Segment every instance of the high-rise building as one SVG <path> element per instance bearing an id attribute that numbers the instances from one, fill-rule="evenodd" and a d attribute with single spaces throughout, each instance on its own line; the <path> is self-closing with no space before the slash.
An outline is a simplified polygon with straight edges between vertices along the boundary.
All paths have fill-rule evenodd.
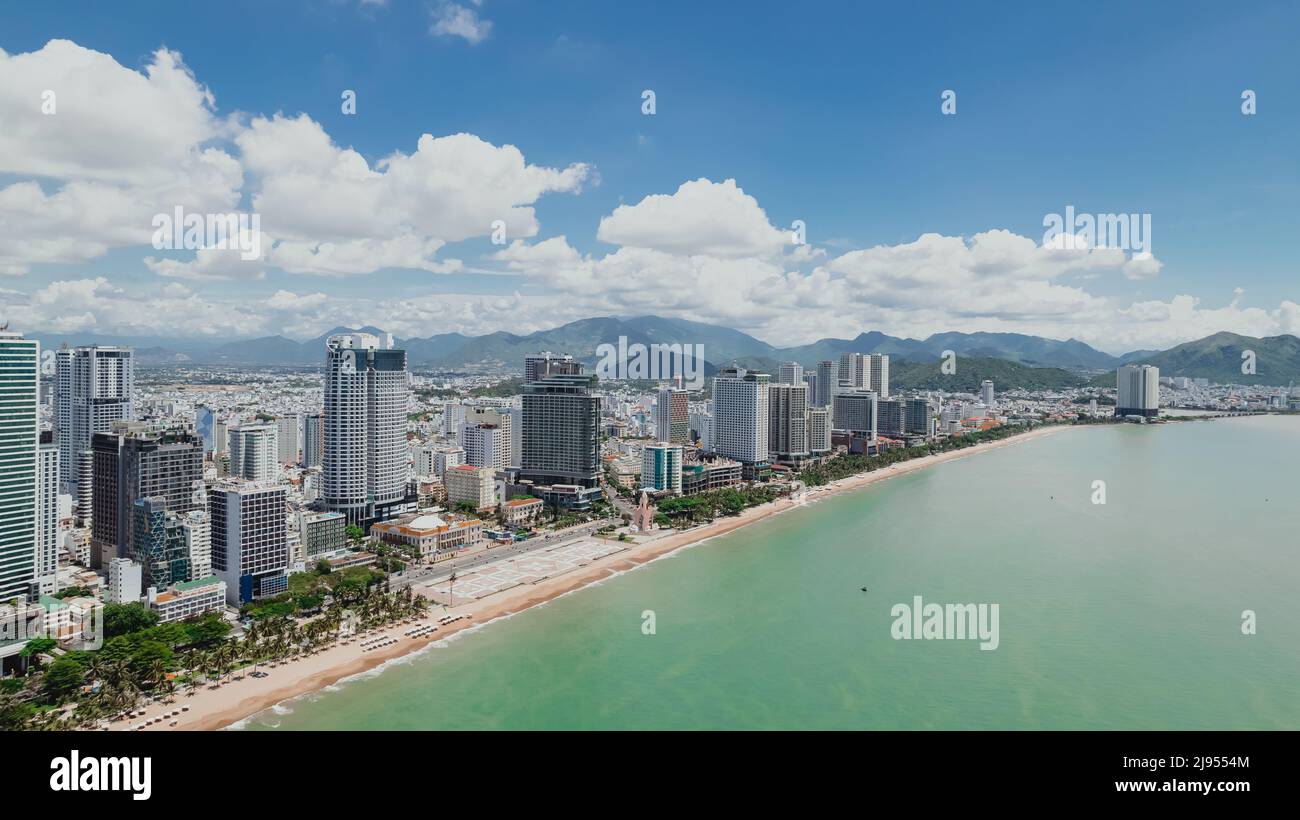
<path id="1" fill-rule="evenodd" d="M 860 353 L 846 352 L 841 355 L 838 371 L 838 381 L 851 388 L 870 389 L 870 371 L 867 357 Z"/>
<path id="2" fill-rule="evenodd" d="M 583 371 L 583 365 L 568 354 L 556 354 L 548 352 L 533 354 L 526 354 L 524 362 L 524 381 L 525 385 L 550 375 L 580 375 Z"/>
<path id="3" fill-rule="evenodd" d="M 663 387 L 658 392 L 655 405 L 655 418 L 656 434 L 660 441 L 682 444 L 689 442 L 689 397 L 686 390 L 674 387 Z"/>
<path id="4" fill-rule="evenodd" d="M 833 393 L 838 385 L 838 367 L 834 361 L 826 360 L 818 362 L 816 373 L 815 396 L 811 403 L 818 407 L 830 407 Z"/>
<path id="5" fill-rule="evenodd" d="M 1117 369 L 1117 402 L 1115 416 L 1137 415 L 1152 418 L 1158 417 L 1159 399 L 1159 370 L 1156 366 L 1144 365 L 1123 365 Z"/>
<path id="6" fill-rule="evenodd" d="M 111 432 L 95 434 L 92 440 L 94 485 L 91 542 L 92 565 L 98 567 L 111 558 L 128 555 L 131 548 L 134 503 L 141 498 L 161 498 L 167 510 L 179 514 L 202 509 L 207 505 L 203 475 L 203 440 L 190 430 L 183 428 L 157 429 L 141 423 L 117 422 Z"/>
<path id="7" fill-rule="evenodd" d="M 470 504 L 476 510 L 490 509 L 496 507 L 496 495 L 493 469 L 465 464 L 449 468 L 444 479 L 449 504 Z"/>
<path id="8" fill-rule="evenodd" d="M 981 386 L 981 399 L 983 404 L 991 409 L 994 405 L 994 385 L 993 381 L 987 379 L 982 381 Z"/>
<path id="9" fill-rule="evenodd" d="M 323 415 L 318 413 L 303 415 L 302 422 L 303 433 L 300 465 L 305 468 L 322 466 L 324 450 L 324 424 Z"/>
<path id="10" fill-rule="evenodd" d="M 414 509 L 416 499 L 408 481 L 409 457 L 406 437 L 407 409 L 410 393 L 406 351 L 392 348 L 391 335 L 382 340 L 370 333 L 339 334 L 328 338 L 324 401 L 325 441 L 322 496 L 327 508 L 346 514 L 349 523 L 364 527 Z"/>
<path id="11" fill-rule="evenodd" d="M 769 385 L 769 423 L 768 446 L 771 457 L 782 462 L 796 462 L 809 456 L 807 428 L 808 387 L 801 383 L 782 383 Z"/>
<path id="12" fill-rule="evenodd" d="M 719 370 L 713 381 L 714 449 L 717 453 L 745 464 L 765 463 L 769 457 L 769 375 L 764 373 L 737 368 Z"/>
<path id="13" fill-rule="evenodd" d="M 683 451 L 681 446 L 666 441 L 647 445 L 643 448 L 641 487 L 661 491 L 667 490 L 679 495 L 682 491 L 682 479 Z"/>
<path id="14" fill-rule="evenodd" d="M 600 398 L 592 393 L 597 377 L 582 373 L 582 364 L 568 361 L 561 369 L 577 372 L 556 372 L 552 369 L 528 382 L 522 398 L 522 429 L 520 478 L 541 485 L 572 485 L 587 488 L 597 487 L 600 472 L 599 449 Z"/>
<path id="15" fill-rule="evenodd" d="M 94 434 L 111 430 L 114 422 L 134 419 L 133 404 L 134 362 L 133 352 L 130 348 L 99 346 L 60 349 L 55 355 L 55 433 L 60 452 L 60 481 L 67 490 L 75 494 L 77 453 L 90 448 Z"/>
<path id="16" fill-rule="evenodd" d="M 460 440 L 464 451 L 464 462 L 472 466 L 503 469 L 511 465 L 512 418 L 505 409 L 483 408 L 470 408 L 467 412 L 465 421 L 461 428 Z"/>
<path id="17" fill-rule="evenodd" d="M 8 330 L 0 330 L 0 602 L 29 596 L 36 577 L 36 546 L 38 542 L 39 433 L 38 420 L 39 367 L 40 358 L 39 342 Z"/>
<path id="18" fill-rule="evenodd" d="M 215 436 L 216 432 L 216 416 L 213 409 L 200 405 L 195 407 L 195 427 L 196 433 L 203 440 L 205 453 L 213 453 L 216 448 Z"/>
<path id="19" fill-rule="evenodd" d="M 127 557 L 142 567 L 145 585 L 162 589 L 173 584 L 191 580 L 190 551 L 178 516 L 168 511 L 165 500 L 159 496 L 136 499 L 132 509 L 132 539 Z"/>
<path id="20" fill-rule="evenodd" d="M 880 435 L 894 437 L 903 435 L 905 431 L 905 408 L 903 400 L 881 399 L 877 401 L 877 430 Z"/>
<path id="21" fill-rule="evenodd" d="M 37 542 L 35 556 L 35 578 L 39 594 L 52 596 L 57 590 L 58 561 L 60 550 L 59 509 L 59 451 L 51 432 L 45 431 L 40 433 L 39 460 L 38 513 Z"/>
<path id="22" fill-rule="evenodd" d="M 94 472 L 93 474 L 94 454 L 92 448 L 76 452 L 77 463 L 76 502 L 76 514 L 82 527 L 87 527 L 91 526 L 93 519 Z"/>
<path id="23" fill-rule="evenodd" d="M 301 444 L 301 436 L 302 418 L 295 413 L 281 415 L 277 422 L 278 452 L 278 459 L 281 464 L 297 464 L 299 460 L 299 452 Z"/>
<path id="24" fill-rule="evenodd" d="M 228 434 L 230 462 L 228 475 L 254 481 L 272 480 L 278 477 L 280 460 L 279 436 L 280 428 L 276 422 L 244 423 L 230 428 Z"/>
<path id="25" fill-rule="evenodd" d="M 832 412 L 833 429 L 872 438 L 877 436 L 877 394 L 868 390 L 854 390 L 840 393 L 835 396 Z"/>
<path id="26" fill-rule="evenodd" d="M 227 602 L 236 605 L 286 591 L 289 556 L 286 495 L 288 486 L 267 482 L 230 481 L 219 484 L 211 491 L 211 555 L 213 572 L 227 584 Z"/>
<path id="27" fill-rule="evenodd" d="M 832 448 L 832 427 L 829 408 L 821 407 L 813 407 L 808 410 L 808 422 L 809 456 L 818 457 L 828 454 Z"/>
<path id="28" fill-rule="evenodd" d="M 904 433 L 911 435 L 921 435 L 928 436 L 933 435 L 932 413 L 929 401 L 923 398 L 913 398 L 905 400 L 904 419 Z"/>
<path id="29" fill-rule="evenodd" d="M 890 394 L 889 356 L 885 354 L 878 354 L 872 353 L 867 358 L 867 365 L 869 376 L 869 381 L 865 387 L 877 393 L 880 398 L 888 398 Z"/>
<path id="30" fill-rule="evenodd" d="M 779 367 L 778 374 L 778 379 L 779 383 L 788 384 L 799 384 L 803 383 L 804 373 L 802 365 L 797 362 L 786 362 Z"/>

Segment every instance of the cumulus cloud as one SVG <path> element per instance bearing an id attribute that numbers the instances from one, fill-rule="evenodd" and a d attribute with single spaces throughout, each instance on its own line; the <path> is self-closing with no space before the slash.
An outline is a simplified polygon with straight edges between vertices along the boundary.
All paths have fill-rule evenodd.
<path id="1" fill-rule="evenodd" d="M 767 256 L 778 254 L 784 246 L 791 243 L 790 235 L 773 227 L 755 198 L 747 194 L 731 179 L 718 183 L 703 178 L 683 183 L 673 195 L 649 195 L 635 205 L 621 205 L 599 222 L 597 238 L 607 243 L 679 254 L 725 257 Z"/>
<path id="2" fill-rule="evenodd" d="M 492 22 L 481 18 L 475 9 L 452 2 L 443 2 L 430 10 L 432 18 L 430 33 L 436 36 L 459 37 L 471 44 L 478 44 L 488 37 L 492 28 Z M 481 5 L 481 0 L 472 0 L 475 6 Z"/>

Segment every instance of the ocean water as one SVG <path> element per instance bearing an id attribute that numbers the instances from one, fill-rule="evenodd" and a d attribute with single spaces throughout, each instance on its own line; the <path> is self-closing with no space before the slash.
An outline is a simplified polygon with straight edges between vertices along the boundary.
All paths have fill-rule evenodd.
<path id="1" fill-rule="evenodd" d="M 795 729 L 799 728 L 964 729 L 1300 729 L 1300 417 L 1262 417 L 1164 425 L 1076 429 L 950 462 L 793 510 L 501 621 L 477 628 L 387 668 L 258 715 L 243 723 L 245 729 Z M 997 603 L 999 647 L 982 651 L 977 640 L 895 640 L 891 608 L 918 595 L 929 604 Z M 1243 635 L 1243 611 L 1255 612 L 1256 635 Z M 643 634 L 643 612 L 654 611 L 654 635 Z M 1097 480 L 1105 482 L 1106 504 L 1093 504 Z"/>

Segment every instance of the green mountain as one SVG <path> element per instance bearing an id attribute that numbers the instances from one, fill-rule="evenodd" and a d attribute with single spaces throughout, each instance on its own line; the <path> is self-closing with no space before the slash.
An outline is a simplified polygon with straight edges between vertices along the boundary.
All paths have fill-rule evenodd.
<path id="1" fill-rule="evenodd" d="M 993 380 L 996 391 L 1014 389 L 1041 390 L 1062 390 L 1086 385 L 1088 380 L 1078 374 L 1059 368 L 1032 367 L 1007 360 L 984 357 L 965 357 L 957 356 L 955 373 L 945 374 L 941 372 L 939 359 L 929 360 L 890 360 L 890 391 L 919 390 L 939 390 L 978 393 L 983 379 Z"/>
<path id="2" fill-rule="evenodd" d="M 1179 345 L 1166 351 L 1125 356 L 1126 363 L 1155 365 L 1163 376 L 1201 377 L 1220 383 L 1273 385 L 1284 386 L 1300 379 L 1300 338 L 1290 335 L 1258 338 L 1225 332 L 1220 332 L 1204 338 Z M 1245 360 L 1242 355 L 1248 351 L 1254 352 L 1255 374 L 1242 373 Z M 1105 374 L 1098 379 L 1105 381 L 1107 386 L 1114 387 L 1114 374 Z"/>

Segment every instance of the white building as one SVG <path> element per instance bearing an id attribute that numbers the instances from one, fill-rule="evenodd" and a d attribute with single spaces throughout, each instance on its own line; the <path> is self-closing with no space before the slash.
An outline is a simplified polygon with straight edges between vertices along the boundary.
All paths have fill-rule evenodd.
<path id="1" fill-rule="evenodd" d="M 813 407 L 808 410 L 807 417 L 808 443 L 809 455 L 815 457 L 822 456 L 830 452 L 832 448 L 832 426 L 830 416 L 830 409 L 825 407 Z"/>
<path id="2" fill-rule="evenodd" d="M 148 606 L 159 614 L 159 622 L 164 623 L 196 617 L 210 611 L 216 611 L 224 608 L 227 597 L 227 584 L 216 576 L 207 576 L 191 581 L 178 583 L 162 593 L 158 593 L 151 586 L 148 597 Z"/>
<path id="3" fill-rule="evenodd" d="M 779 383 L 796 385 L 804 383 L 804 371 L 802 365 L 797 362 L 788 362 L 781 365 L 778 372 L 778 379 Z"/>
<path id="4" fill-rule="evenodd" d="M 209 577 L 212 573 L 211 544 L 211 524 L 208 514 L 205 510 L 194 510 L 181 515 L 181 529 L 190 561 L 190 577 L 195 579 Z"/>
<path id="5" fill-rule="evenodd" d="M 866 388 L 876 392 L 881 399 L 886 399 L 890 396 L 889 380 L 889 356 L 882 354 L 869 354 L 868 360 L 869 382 Z"/>
<path id="6" fill-rule="evenodd" d="M 108 564 L 108 580 L 103 593 L 105 602 L 119 604 L 139 602 L 143 594 L 143 566 L 126 558 L 118 557 L 110 560 Z"/>
<path id="7" fill-rule="evenodd" d="M 1124 365 L 1117 369 L 1117 394 L 1116 416 L 1138 415 L 1152 418 L 1158 416 L 1159 398 L 1159 368 L 1149 365 Z"/>
<path id="8" fill-rule="evenodd" d="M 279 426 L 274 423 L 246 423 L 230 428 L 228 433 L 230 462 L 229 475 L 253 481 L 275 480 L 279 474 L 280 455 L 278 442 Z"/>
<path id="9" fill-rule="evenodd" d="M 987 379 L 982 381 L 981 386 L 981 401 L 986 407 L 991 408 L 994 406 L 994 385 L 993 381 Z"/>
<path id="10" fill-rule="evenodd" d="M 408 494 L 409 454 L 406 435 L 410 391 L 406 352 L 392 347 L 391 334 L 382 339 L 367 333 L 332 335 L 327 341 L 327 363 L 324 394 L 325 443 L 322 496 L 328 509 L 344 513 L 350 524 L 364 525 L 415 509 L 415 497 Z"/>
<path id="11" fill-rule="evenodd" d="M 497 504 L 494 470 L 486 467 L 478 467 L 466 464 L 450 468 L 446 471 L 444 479 L 449 505 L 464 503 L 473 505 L 476 510 L 492 510 Z"/>
<path id="12" fill-rule="evenodd" d="M 470 408 L 460 431 L 460 441 L 463 448 L 465 463 L 475 466 L 502 469 L 510 466 L 513 434 L 511 414 L 503 410 L 488 408 Z"/>
<path id="13" fill-rule="evenodd" d="M 708 405 L 702 405 L 691 409 L 689 416 L 690 430 L 694 431 L 698 440 L 699 446 L 705 449 L 712 449 L 715 438 L 714 418 Z"/>
<path id="14" fill-rule="evenodd" d="M 769 456 L 769 376 L 764 373 L 748 371 L 742 368 L 728 368 L 719 371 L 714 380 L 713 395 L 715 441 L 713 449 L 723 456 L 748 464 L 766 462 Z"/>
<path id="15" fill-rule="evenodd" d="M 105 346 L 91 346 L 57 350 L 55 357 L 54 426 L 60 453 L 60 481 L 69 492 L 74 494 L 77 482 L 77 452 L 91 449 L 91 440 L 94 433 L 110 431 L 115 421 L 134 419 L 133 401 L 134 367 L 133 351 L 129 348 Z"/>

